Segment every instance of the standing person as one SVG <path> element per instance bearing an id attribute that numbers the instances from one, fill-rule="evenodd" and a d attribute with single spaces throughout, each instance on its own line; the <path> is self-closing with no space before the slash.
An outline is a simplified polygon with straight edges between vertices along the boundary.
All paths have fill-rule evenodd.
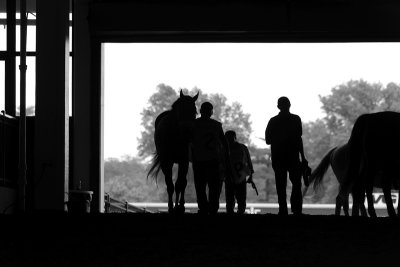
<path id="1" fill-rule="evenodd" d="M 276 188 L 278 196 L 279 210 L 279 215 L 287 215 L 288 213 L 286 198 L 287 174 L 289 172 L 289 178 L 292 184 L 292 190 L 290 200 L 292 213 L 298 215 L 302 214 L 301 170 L 302 164 L 307 164 L 304 154 L 302 135 L 302 124 L 299 116 L 291 113 L 289 111 L 291 104 L 287 97 L 279 97 L 277 106 L 280 111 L 278 115 L 269 120 L 265 133 L 265 137 L 266 143 L 271 145 L 272 166 L 275 173 Z M 300 162 L 299 155 L 301 158 Z"/>
<path id="2" fill-rule="evenodd" d="M 225 138 L 221 123 L 211 118 L 213 111 L 213 105 L 209 102 L 204 102 L 201 106 L 200 112 L 201 117 L 196 119 L 194 123 L 193 144 L 192 150 L 193 154 L 193 166 L 195 189 L 196 191 L 199 213 L 204 214 L 217 214 L 219 207 L 219 200 L 221 191 L 222 181 L 220 178 L 220 168 L 222 163 L 223 154 L 229 155 L 229 150 L 227 142 Z M 208 199 L 206 190 L 208 185 Z"/>
<path id="3" fill-rule="evenodd" d="M 234 213 L 235 202 L 235 198 L 238 204 L 237 214 L 244 214 L 246 207 L 247 187 L 247 183 L 252 183 L 252 176 L 254 172 L 253 167 L 250 156 L 247 146 L 241 143 L 237 142 L 236 135 L 235 131 L 228 131 L 224 134 L 228 142 L 230 153 L 230 160 L 233 166 L 233 170 L 236 174 L 234 179 L 226 179 L 225 183 L 225 187 L 226 207 L 227 213 Z M 249 176 L 248 180 L 246 181 L 247 176 Z"/>

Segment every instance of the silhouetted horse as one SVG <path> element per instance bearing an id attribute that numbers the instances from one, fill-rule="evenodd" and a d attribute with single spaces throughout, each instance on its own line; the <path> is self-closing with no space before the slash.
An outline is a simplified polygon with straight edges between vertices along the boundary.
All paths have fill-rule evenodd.
<path id="1" fill-rule="evenodd" d="M 330 150 L 322 159 L 318 166 L 314 170 L 309 178 L 309 185 L 313 184 L 314 191 L 321 185 L 324 176 L 330 165 L 340 185 L 344 180 L 348 165 L 348 148 L 347 144 L 343 144 L 345 145 L 338 146 Z M 349 195 L 342 197 L 338 194 L 336 200 L 335 215 L 340 215 L 342 207 L 345 215 L 349 217 Z M 366 210 L 364 205 L 361 205 L 361 213 L 363 216 L 367 216 Z M 307 185 L 303 191 L 303 197 L 307 191 L 308 187 Z"/>
<path id="2" fill-rule="evenodd" d="M 372 190 L 377 175 L 381 176 L 381 183 L 387 206 L 388 214 L 392 217 L 396 215 L 391 196 L 391 188 L 394 187 L 398 188 L 398 183 L 400 176 L 400 113 L 392 112 L 389 111 L 362 115 L 356 120 L 348 143 L 349 155 L 349 165 L 343 182 L 340 187 L 340 195 L 343 199 L 351 191 L 353 194 L 353 214 L 357 215 L 360 207 L 363 203 L 365 192 L 372 194 Z M 370 215 L 375 216 L 371 213 L 370 206 L 368 202 Z"/>
<path id="3" fill-rule="evenodd" d="M 165 177 L 165 181 L 167 186 L 168 198 L 168 209 L 170 213 L 174 210 L 180 213 L 184 213 L 184 203 L 185 205 L 184 195 L 187 182 L 186 176 L 188 171 L 189 161 L 189 144 L 192 133 L 192 128 L 197 112 L 195 102 L 198 99 L 199 92 L 193 97 L 184 95 L 181 90 L 180 96 L 172 105 L 172 109 L 162 113 L 155 119 L 155 131 L 154 138 L 156 149 L 152 164 L 147 176 L 153 176 L 155 179 L 161 169 Z M 174 185 L 172 177 L 172 170 L 174 163 L 178 163 L 178 176 Z M 174 190 L 176 196 L 175 209 L 173 203 L 173 196 Z"/>

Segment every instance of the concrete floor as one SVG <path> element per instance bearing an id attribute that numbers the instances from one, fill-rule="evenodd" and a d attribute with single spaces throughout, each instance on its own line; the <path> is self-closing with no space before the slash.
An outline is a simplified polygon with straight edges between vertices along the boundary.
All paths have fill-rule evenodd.
<path id="1" fill-rule="evenodd" d="M 314 215 L 280 217 L 275 214 L 232 216 L 222 213 L 212 217 L 193 214 L 174 216 L 167 214 L 93 214 L 79 215 L 46 213 L 38 215 L 4 215 L 0 217 L 0 226 L 2 234 L 0 238 L 0 266 L 355 266 L 383 266 L 399 259 L 400 221 L 387 218 L 354 218 Z"/>

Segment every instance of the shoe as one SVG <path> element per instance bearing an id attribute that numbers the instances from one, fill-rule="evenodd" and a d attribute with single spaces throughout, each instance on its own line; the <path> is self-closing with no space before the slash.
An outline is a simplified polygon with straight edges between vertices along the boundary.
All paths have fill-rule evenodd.
<path id="1" fill-rule="evenodd" d="M 199 209 L 197 213 L 197 214 L 202 215 L 208 215 L 208 211 L 202 210 Z"/>
<path id="2" fill-rule="evenodd" d="M 299 217 L 305 215 L 301 212 L 295 212 L 297 213 L 293 213 L 293 216 Z"/>
<path id="3" fill-rule="evenodd" d="M 278 214 L 280 216 L 288 216 L 288 212 L 286 211 L 279 211 Z"/>

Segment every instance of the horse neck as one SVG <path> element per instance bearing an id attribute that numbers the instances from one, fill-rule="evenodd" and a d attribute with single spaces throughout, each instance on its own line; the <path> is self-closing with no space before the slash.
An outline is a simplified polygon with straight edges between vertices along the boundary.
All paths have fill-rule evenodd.
<path id="1" fill-rule="evenodd" d="M 171 116 L 173 120 L 180 124 L 180 123 L 184 123 L 193 121 L 192 119 L 186 118 L 180 114 L 181 113 L 177 110 L 173 110 L 175 109 L 171 110 Z"/>

